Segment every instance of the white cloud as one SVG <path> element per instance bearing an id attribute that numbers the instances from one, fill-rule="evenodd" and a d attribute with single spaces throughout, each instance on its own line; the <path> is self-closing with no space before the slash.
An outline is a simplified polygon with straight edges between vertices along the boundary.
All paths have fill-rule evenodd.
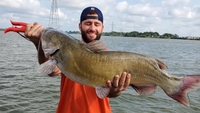
<path id="1" fill-rule="evenodd" d="M 59 18 L 61 19 L 65 19 L 63 20 L 68 19 L 68 16 L 65 14 L 59 9 L 58 10 Z"/>
<path id="2" fill-rule="evenodd" d="M 130 5 L 127 10 L 128 10 L 129 13 L 135 15 L 152 16 L 157 16 L 159 13 L 159 8 L 155 7 L 153 7 L 149 4 L 139 4 L 137 5 Z"/>
<path id="3" fill-rule="evenodd" d="M 173 17 L 177 18 L 188 19 L 192 19 L 196 18 L 196 12 L 194 12 L 191 8 L 187 7 L 184 7 L 180 8 L 176 8 L 169 10 L 169 13 L 168 14 Z"/>
<path id="4" fill-rule="evenodd" d="M 88 6 L 95 6 L 106 12 L 107 12 L 107 11 L 112 4 L 115 4 L 115 0 L 99 0 L 98 2 L 95 0 L 80 0 L 82 1 L 78 0 L 60 0 L 60 4 L 58 3 L 63 9 L 63 7 L 65 8 L 69 8 L 82 10 L 84 8 Z"/>
<path id="5" fill-rule="evenodd" d="M 122 1 L 122 2 L 117 3 L 116 8 L 117 11 L 122 12 L 126 10 L 128 6 L 128 3 L 126 1 Z"/>
<path id="6" fill-rule="evenodd" d="M 191 2 L 189 1 L 191 0 L 163 0 L 162 3 L 164 6 L 169 7 L 180 7 L 185 5 Z"/>
<path id="7" fill-rule="evenodd" d="M 30 9 L 35 7 L 39 7 L 40 6 L 40 2 L 37 0 L 14 0 L 16 1 L 10 0 L 1 0 L 0 2 L 0 6 L 2 6 L 12 8 L 20 8 L 24 9 L 25 8 Z"/>

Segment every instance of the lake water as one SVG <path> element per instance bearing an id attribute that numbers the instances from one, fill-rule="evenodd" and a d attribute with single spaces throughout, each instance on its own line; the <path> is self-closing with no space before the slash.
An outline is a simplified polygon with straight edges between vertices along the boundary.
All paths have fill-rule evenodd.
<path id="1" fill-rule="evenodd" d="M 0 35 L 0 75 L 0 113 L 55 113 L 59 99 L 59 93 L 60 77 L 50 77 L 42 75 L 38 72 L 37 52 L 33 44 L 28 41 L 24 39 L 16 33 L 8 33 L 5 36 L 1 30 Z M 136 52 L 154 57 L 164 62 L 168 67 L 167 72 L 178 76 L 196 74 L 200 74 L 200 41 L 190 40 L 159 39 L 145 38 L 121 37 L 102 37 L 102 40 L 106 42 L 109 50 L 126 51 Z M 172 99 L 165 94 L 161 88 L 158 88 L 157 92 L 152 95 L 146 97 L 142 97 L 137 94 L 130 86 L 127 90 L 122 93 L 119 97 L 110 99 L 110 102 L 114 113 L 190 113 L 200 113 L 200 90 L 189 93 L 191 107 L 186 107 Z"/>

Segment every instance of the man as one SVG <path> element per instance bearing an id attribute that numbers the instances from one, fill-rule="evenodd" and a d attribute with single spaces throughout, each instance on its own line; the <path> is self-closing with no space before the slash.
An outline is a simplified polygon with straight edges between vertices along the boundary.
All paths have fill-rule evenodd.
<path id="1" fill-rule="evenodd" d="M 65 76 L 58 68 L 56 68 L 53 73 L 49 74 L 49 76 L 52 76 L 61 75 L 60 94 L 60 100 L 58 104 L 57 113 L 111 113 L 111 108 L 109 102 L 109 98 L 100 99 L 97 96 L 94 88 L 82 85 L 72 81 Z M 103 23 L 103 16 L 101 12 L 98 8 L 94 7 L 88 7 L 83 10 L 83 11 L 80 18 L 79 28 L 81 32 L 82 40 L 83 42 L 88 43 L 94 40 L 99 40 L 101 36 L 102 32 L 104 28 Z M 28 24 L 26 28 L 25 35 L 28 38 L 33 42 L 36 47 L 38 51 L 38 60 L 40 64 L 43 63 L 49 59 L 45 58 L 43 50 L 41 49 L 41 45 L 39 45 L 39 39 L 41 31 L 44 29 L 44 26 L 39 25 L 38 23 L 33 23 L 35 24 Z M 108 97 L 115 97 L 119 96 L 121 92 L 127 88 L 130 82 L 130 79 L 131 75 L 125 72 L 123 72 L 121 76 L 117 75 L 114 77 L 112 83 L 110 80 L 106 81 L 107 85 L 110 89 L 110 93 L 109 93 Z"/>

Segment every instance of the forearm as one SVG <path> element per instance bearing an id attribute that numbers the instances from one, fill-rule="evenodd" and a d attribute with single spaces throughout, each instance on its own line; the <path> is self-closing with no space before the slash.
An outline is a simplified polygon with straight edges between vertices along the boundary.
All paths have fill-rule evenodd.
<path id="1" fill-rule="evenodd" d="M 41 64 L 47 61 L 49 58 L 46 58 L 44 52 L 42 48 L 41 42 L 39 43 L 34 44 L 37 50 L 38 54 L 38 63 Z"/>

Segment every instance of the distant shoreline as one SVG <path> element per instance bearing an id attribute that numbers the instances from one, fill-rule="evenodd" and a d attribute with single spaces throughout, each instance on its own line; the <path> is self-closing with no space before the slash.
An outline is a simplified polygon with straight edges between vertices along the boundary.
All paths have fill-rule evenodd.
<path id="1" fill-rule="evenodd" d="M 174 37 L 174 38 L 168 38 L 168 39 L 181 39 L 181 40 L 200 40 L 200 37 L 185 36 L 185 37 Z M 69 34 L 80 34 L 80 32 L 76 31 L 73 32 L 72 31 L 69 31 L 69 32 L 66 31 L 67 33 L 69 33 Z M 156 37 L 139 37 L 139 38 L 156 38 Z M 112 36 L 112 35 L 105 35 L 103 32 L 102 36 Z M 6 29 L 0 28 L 0 31 L 4 31 Z M 165 39 L 165 38 L 160 38 L 160 37 L 158 37 L 159 39 Z M 129 37 L 129 36 L 122 36 L 122 37 Z M 132 36 L 130 36 L 131 38 Z M 117 35 L 116 35 L 117 36 Z M 137 37 L 138 37 L 138 36 Z"/>
<path id="2" fill-rule="evenodd" d="M 0 28 L 0 31 L 4 31 L 6 29 Z"/>

